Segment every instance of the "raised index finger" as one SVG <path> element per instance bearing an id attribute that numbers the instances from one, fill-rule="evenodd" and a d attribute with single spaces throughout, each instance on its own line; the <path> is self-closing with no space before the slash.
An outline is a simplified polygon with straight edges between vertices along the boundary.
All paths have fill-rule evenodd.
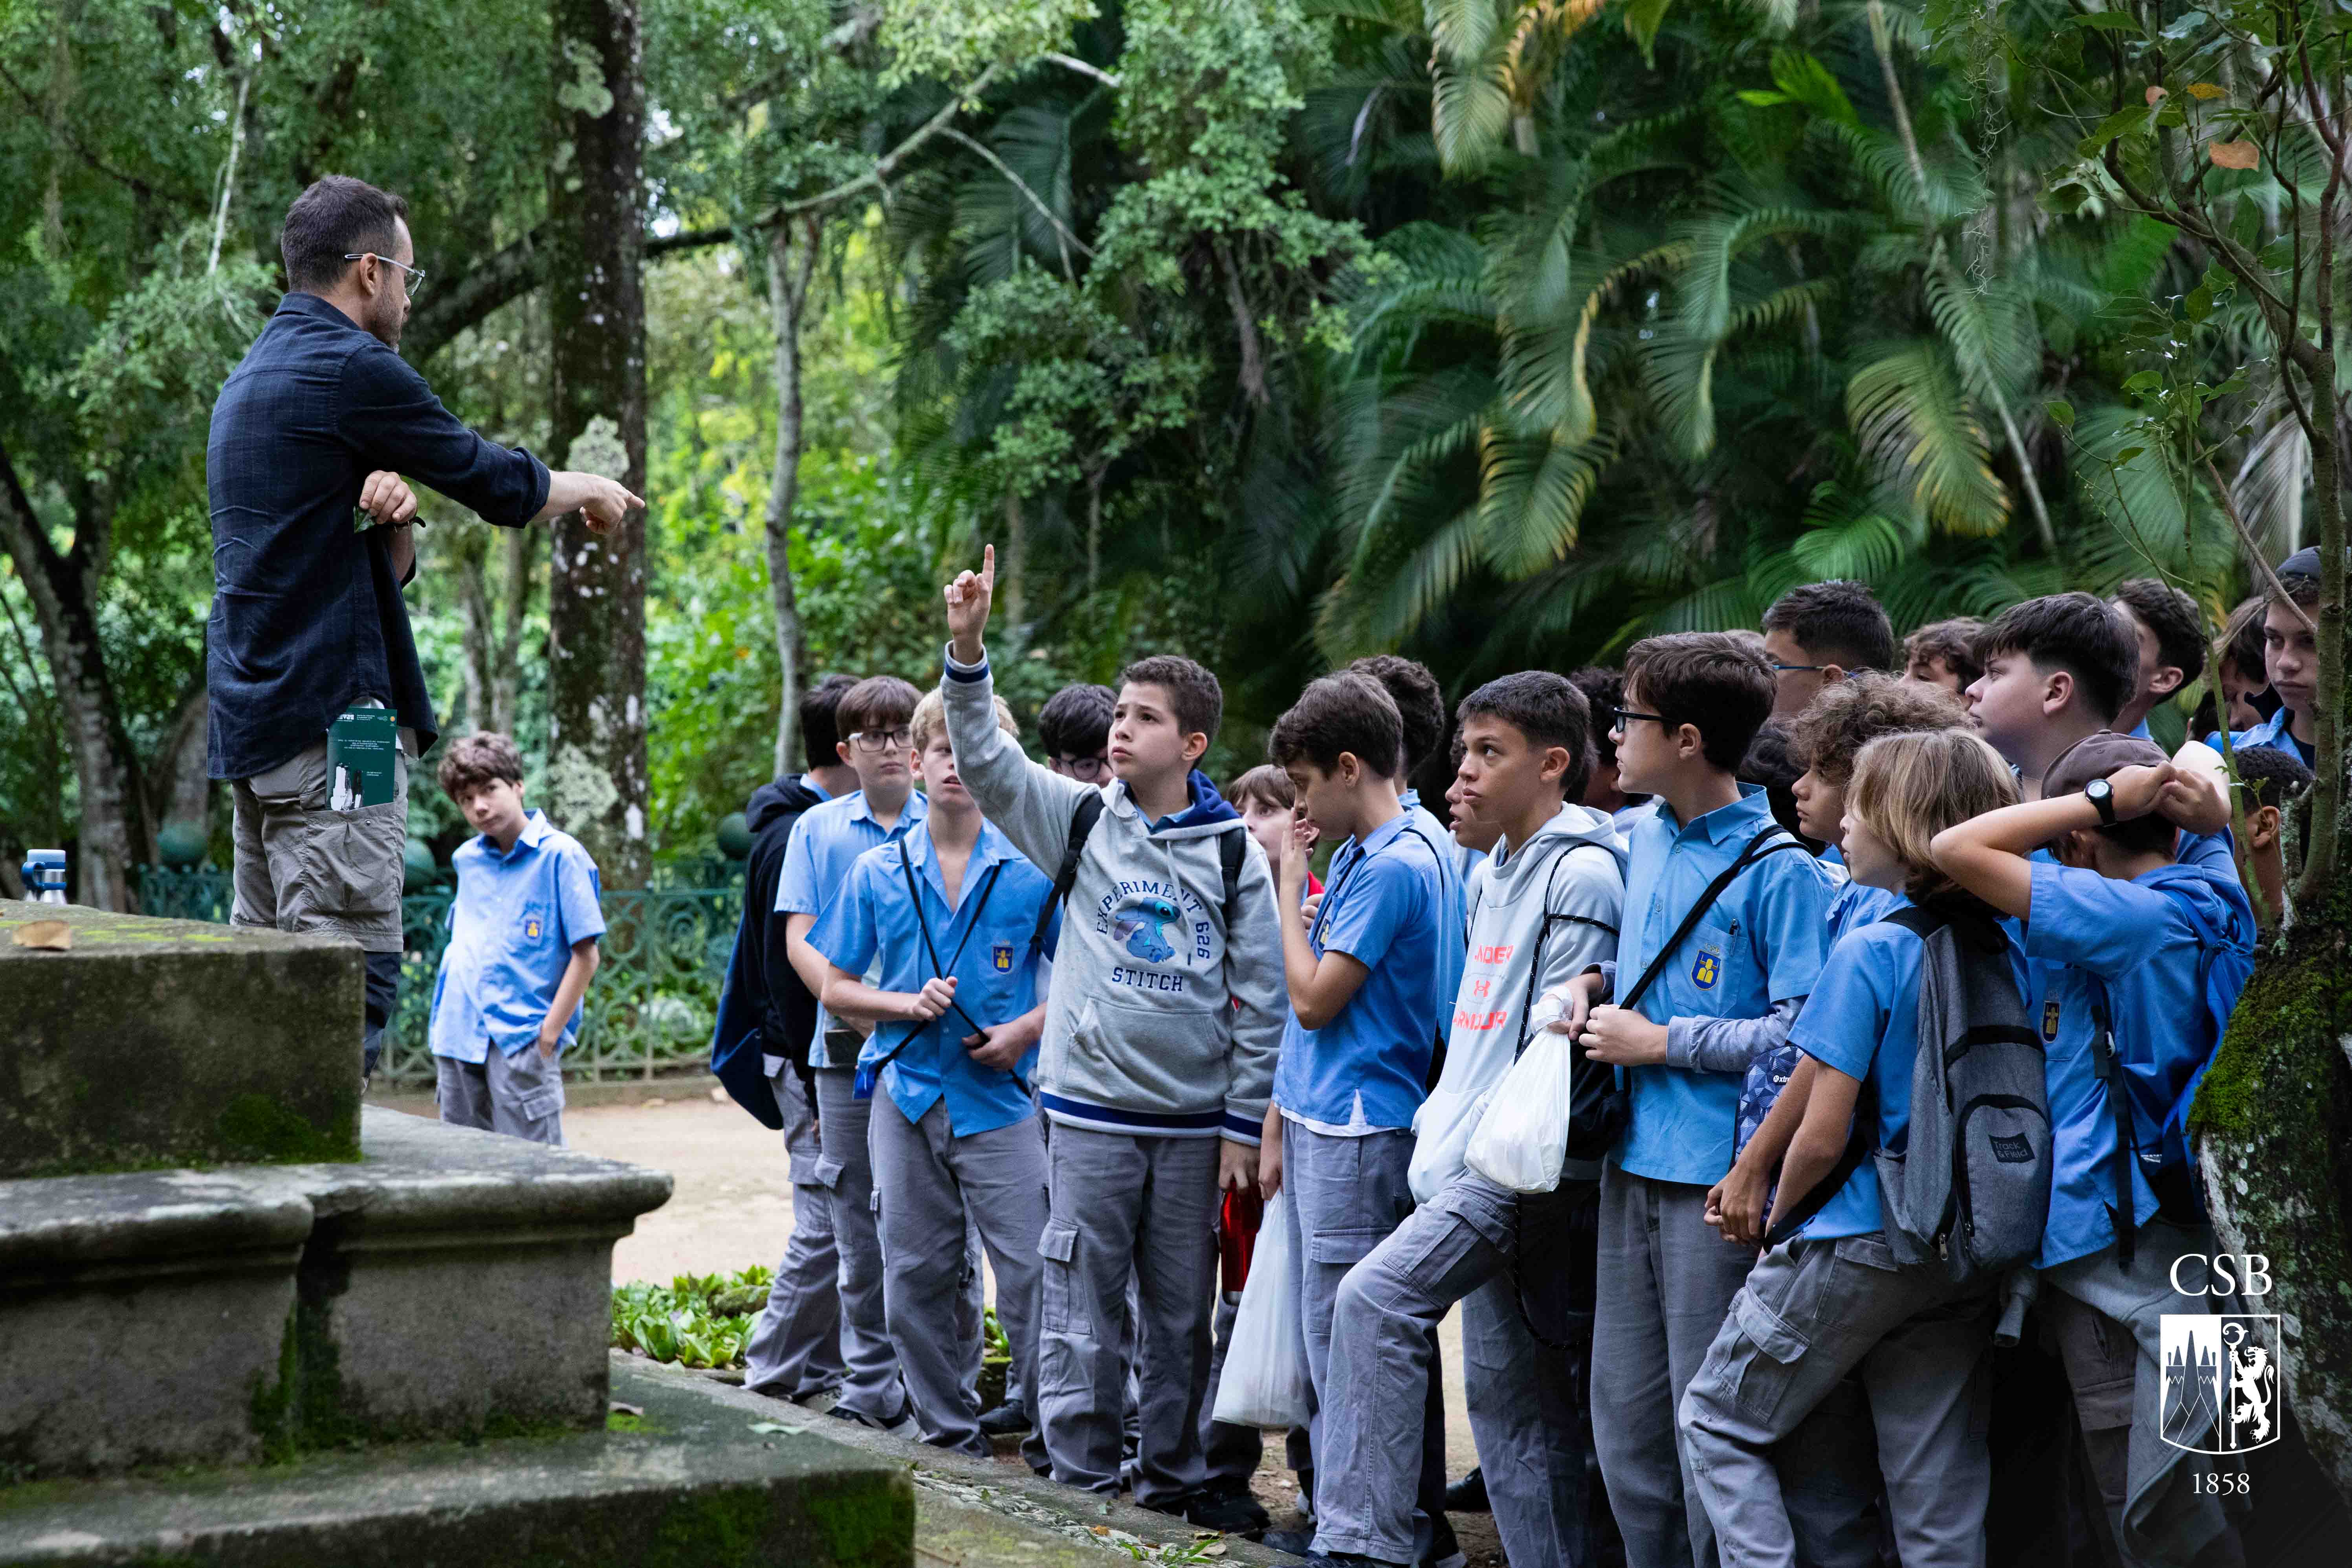
<path id="1" fill-rule="evenodd" d="M 982 587 L 992 592 L 994 571 L 993 545 L 990 543 L 983 546 L 983 563 L 981 574 L 981 583 Z"/>

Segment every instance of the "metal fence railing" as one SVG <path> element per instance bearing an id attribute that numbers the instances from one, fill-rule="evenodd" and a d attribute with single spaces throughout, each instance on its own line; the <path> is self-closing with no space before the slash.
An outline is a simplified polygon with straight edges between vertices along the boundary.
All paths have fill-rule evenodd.
<path id="1" fill-rule="evenodd" d="M 563 1058 L 567 1077 L 589 1081 L 650 1077 L 664 1067 L 700 1060 L 708 1055 L 719 995 L 742 907 L 740 864 L 711 857 L 657 864 L 648 889 L 604 890 L 601 904 L 607 925 L 598 973 L 590 988 L 579 1039 Z M 404 955 L 395 1012 L 378 1075 L 398 1081 L 431 1081 L 434 1075 L 427 1034 L 434 985 L 456 889 L 441 883 L 403 897 Z M 142 909 L 150 915 L 226 922 L 232 900 L 228 872 L 141 868 L 138 877 Z"/>

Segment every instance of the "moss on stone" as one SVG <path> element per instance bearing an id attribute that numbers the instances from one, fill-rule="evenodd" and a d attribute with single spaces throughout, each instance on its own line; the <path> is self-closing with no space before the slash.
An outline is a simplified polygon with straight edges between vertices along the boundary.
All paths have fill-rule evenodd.
<path id="1" fill-rule="evenodd" d="M 899 1477 L 887 1491 L 864 1483 L 852 1486 L 813 1487 L 803 1499 L 803 1507 L 828 1550 L 829 1560 L 842 1568 L 892 1568 L 905 1562 L 914 1526 L 914 1504 L 910 1481 Z"/>
<path id="2" fill-rule="evenodd" d="M 2304 910 L 2281 947 L 2264 952 L 2233 1014 L 2226 1037 L 2206 1077 L 2189 1121 L 2206 1170 L 2209 1202 L 2224 1248 L 2267 1257 L 2273 1292 L 2245 1310 L 2279 1313 L 2285 1331 L 2286 1392 L 2315 1457 L 2347 1498 L 2352 1498 L 2352 1071 L 2344 1042 L 2352 1026 L 2352 888 L 2345 888 L 2319 910 Z"/>
<path id="3" fill-rule="evenodd" d="M 356 1109 L 341 1127 L 322 1128 L 266 1096 L 247 1092 L 233 1099 L 216 1120 L 215 1130 L 226 1162 L 268 1163 L 349 1163 L 359 1160 Z"/>

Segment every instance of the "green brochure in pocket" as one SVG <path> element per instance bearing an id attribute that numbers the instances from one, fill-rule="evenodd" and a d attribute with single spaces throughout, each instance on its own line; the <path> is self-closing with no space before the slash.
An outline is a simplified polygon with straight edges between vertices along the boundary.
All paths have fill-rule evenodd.
<path id="1" fill-rule="evenodd" d="M 392 802 L 395 795 L 395 768 L 399 765 L 397 717 L 389 708 L 347 710 L 331 726 L 329 740 L 330 806 L 342 812 Z"/>

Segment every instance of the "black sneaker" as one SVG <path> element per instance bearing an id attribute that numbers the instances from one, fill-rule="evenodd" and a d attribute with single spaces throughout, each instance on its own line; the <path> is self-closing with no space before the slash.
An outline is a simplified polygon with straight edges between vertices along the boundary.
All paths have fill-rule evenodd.
<path id="1" fill-rule="evenodd" d="M 1270 1516 L 1244 1483 L 1232 1483 L 1212 1487 L 1203 1492 L 1185 1516 L 1199 1527 L 1255 1539 L 1270 1527 Z"/>
<path id="2" fill-rule="evenodd" d="M 1432 1522 L 1432 1538 L 1414 1568 L 1465 1568 L 1466 1558 L 1449 1522 L 1441 1513 Z"/>
<path id="3" fill-rule="evenodd" d="M 1252 1499 L 1218 1496 L 1203 1490 L 1154 1502 L 1142 1502 L 1139 1505 L 1153 1511 L 1182 1519 L 1197 1526 L 1230 1533 L 1241 1533 L 1264 1527 L 1270 1521 Z"/>
<path id="4" fill-rule="evenodd" d="M 1032 1429 L 1032 1422 L 1026 1411 L 1017 1405 L 1003 1404 L 984 1413 L 979 1417 L 978 1426 L 982 1434 L 991 1437 L 1024 1434 Z"/>
<path id="5" fill-rule="evenodd" d="M 1452 1484 L 1446 1489 L 1444 1500 L 1445 1510 L 1450 1512 L 1491 1512 L 1491 1506 L 1483 1475 L 1483 1467 L 1475 1468 L 1459 1481 Z"/>
<path id="6" fill-rule="evenodd" d="M 1309 1558 L 1315 1555 L 1311 1548 L 1316 1531 L 1311 1527 L 1298 1530 L 1268 1531 L 1259 1542 L 1269 1549 L 1297 1557 Z"/>

